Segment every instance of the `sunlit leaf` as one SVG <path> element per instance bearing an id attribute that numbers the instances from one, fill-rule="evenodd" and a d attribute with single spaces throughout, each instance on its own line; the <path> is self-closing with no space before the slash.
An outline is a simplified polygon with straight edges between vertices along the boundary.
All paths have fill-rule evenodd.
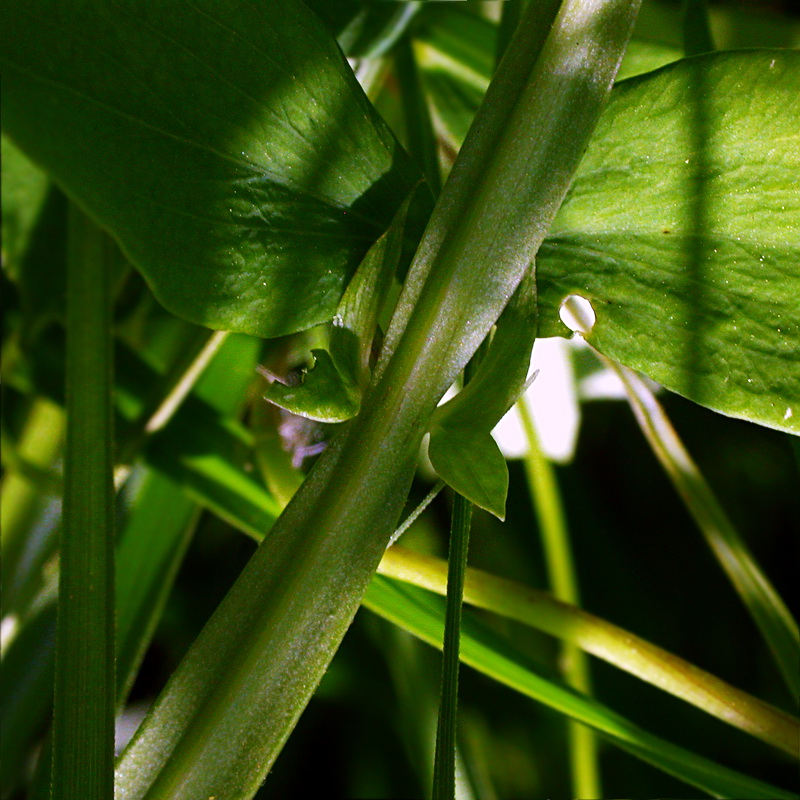
<path id="1" fill-rule="evenodd" d="M 564 297 L 577 293 L 592 302 L 597 320 L 587 339 L 602 352 L 687 397 L 717 411 L 790 432 L 800 432 L 800 187 L 797 177 L 800 173 L 800 52 L 778 51 L 707 54 L 622 83 L 615 89 L 571 189 L 538 256 L 540 336 L 564 333 L 557 311 Z"/>

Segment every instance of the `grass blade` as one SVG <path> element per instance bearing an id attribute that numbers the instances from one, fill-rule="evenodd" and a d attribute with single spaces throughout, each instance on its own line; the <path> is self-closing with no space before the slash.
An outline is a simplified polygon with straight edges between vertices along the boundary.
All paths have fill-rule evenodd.
<path id="1" fill-rule="evenodd" d="M 725 722 L 761 739 L 796 758 L 800 728 L 798 719 L 732 686 L 672 654 L 608 622 L 553 598 L 550 594 L 471 568 L 467 572 L 464 595 L 465 602 L 519 621 L 564 640 L 690 703 Z M 446 561 L 393 546 L 385 555 L 379 569 L 380 573 L 441 594 L 445 593 Z"/>
<path id="2" fill-rule="evenodd" d="M 564 511 L 554 469 L 542 452 L 531 413 L 523 398 L 517 404 L 528 445 L 528 450 L 524 462 L 530 493 L 537 514 L 550 584 L 555 597 L 576 606 L 580 604 L 577 582 Z M 602 797 L 599 769 L 599 758 L 596 739 L 592 731 L 577 723 L 570 721 L 569 730 L 573 793 L 578 797 L 587 800 Z M 588 658 L 575 644 L 565 643 L 562 648 L 563 670 L 567 683 L 585 694 L 592 694 Z"/>
<path id="3" fill-rule="evenodd" d="M 797 795 L 767 784 L 710 761 L 648 732 L 594 700 L 537 675 L 520 654 L 467 613 L 462 622 L 462 658 L 463 662 L 526 695 L 601 732 L 609 741 L 659 768 L 715 797 L 732 798 L 762 798 L 766 800 L 793 800 Z M 369 587 L 364 604 L 373 611 L 434 646 L 441 647 L 444 612 L 441 601 L 425 592 L 378 576 Z"/>
<path id="4" fill-rule="evenodd" d="M 111 298 L 107 268 L 110 240 L 73 205 L 70 210 L 67 311 L 67 428 L 63 528 L 61 552 L 54 711 L 53 774 L 52 800 L 107 800 L 113 793 L 115 682 L 114 659 L 114 606 L 113 511 Z"/>

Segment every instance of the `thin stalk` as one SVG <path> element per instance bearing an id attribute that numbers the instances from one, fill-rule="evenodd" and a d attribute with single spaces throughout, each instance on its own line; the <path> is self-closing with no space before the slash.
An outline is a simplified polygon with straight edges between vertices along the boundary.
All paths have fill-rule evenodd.
<path id="1" fill-rule="evenodd" d="M 174 366 L 165 382 L 168 390 L 156 409 L 150 416 L 143 428 L 146 433 L 151 434 L 165 427 L 181 404 L 192 390 L 206 368 L 225 342 L 229 334 L 225 331 L 215 331 L 208 336 L 203 344 L 196 353 L 191 353 L 186 359 L 182 359 Z"/>
<path id="2" fill-rule="evenodd" d="M 533 419 L 525 400 L 521 397 L 517 405 L 528 442 L 528 449 L 524 463 L 530 494 L 533 500 L 539 524 L 549 580 L 554 596 L 563 601 L 579 607 L 580 603 L 577 581 L 563 506 L 554 469 L 542 452 Z M 570 719 L 568 726 L 573 794 L 586 800 L 602 797 L 597 740 L 592 730 Z M 563 643 L 561 655 L 562 672 L 568 684 L 587 694 L 592 694 L 588 659 L 576 644 Z"/>
<path id="3" fill-rule="evenodd" d="M 455 796 L 456 747 L 460 630 L 463 590 L 467 559 L 470 527 L 472 515 L 472 503 L 457 493 L 454 499 L 450 538 L 443 652 L 442 681 L 436 741 L 432 796 L 433 800 L 453 800 Z"/>
<path id="4" fill-rule="evenodd" d="M 663 408 L 647 386 L 636 373 L 597 353 L 599 359 L 620 377 L 637 421 L 649 444 L 699 527 L 712 551 L 747 608 L 763 637 L 796 703 L 800 703 L 800 635 L 797 623 L 730 520 L 673 427 Z"/>
<path id="5" fill-rule="evenodd" d="M 418 505 L 406 518 L 400 526 L 393 533 L 388 546 L 391 546 L 409 529 L 445 486 L 445 482 L 440 479 Z"/>
<path id="6" fill-rule="evenodd" d="M 54 712 L 52 800 L 106 800 L 113 795 L 115 680 L 114 655 L 114 562 L 112 452 L 112 365 L 111 298 L 108 265 L 111 242 L 76 206 L 70 205 L 67 292 L 67 376 L 66 393 L 67 427 L 63 522 L 61 548 Z"/>
<path id="7" fill-rule="evenodd" d="M 460 661 L 460 643 L 461 615 L 473 504 L 465 497 L 456 492 L 452 513 L 448 565 L 448 575 L 443 646 L 442 680 L 435 752 L 432 796 L 433 800 L 454 800 L 456 783 L 456 759 L 458 680 Z M 464 385 L 468 384 L 474 376 L 489 347 L 488 337 L 481 344 L 464 370 Z"/>
<path id="8" fill-rule="evenodd" d="M 472 568 L 468 568 L 464 586 L 464 602 L 520 622 L 570 643 L 595 656 L 687 702 L 729 724 L 797 758 L 800 739 L 800 722 L 797 718 L 758 699 L 669 652 L 613 624 L 557 599 L 548 593 Z M 398 545 L 387 551 L 379 567 L 379 573 L 443 595 L 446 591 L 447 563 L 442 559 L 413 552 Z"/>
<path id="9" fill-rule="evenodd" d="M 410 38 L 406 36 L 398 42 L 395 51 L 395 62 L 403 109 L 409 153 L 413 156 L 423 173 L 434 196 L 438 196 L 441 190 L 441 179 L 437 143 L 432 124 L 428 102 L 421 83 L 419 71 Z"/>
<path id="10" fill-rule="evenodd" d="M 119 458 L 120 464 L 127 465 L 135 458 L 147 437 L 165 427 L 194 387 L 208 365 L 221 348 L 228 336 L 228 332 L 218 331 L 213 332 L 201 331 L 191 341 L 165 375 L 161 376 L 147 396 L 144 409 L 137 420 L 131 423 L 125 435 L 120 437 L 125 443 Z"/>

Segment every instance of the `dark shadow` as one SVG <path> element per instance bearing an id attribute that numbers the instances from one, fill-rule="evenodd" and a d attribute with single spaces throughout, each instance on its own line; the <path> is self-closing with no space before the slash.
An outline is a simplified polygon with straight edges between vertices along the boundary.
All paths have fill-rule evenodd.
<path id="1" fill-rule="evenodd" d="M 690 146 L 686 155 L 688 168 L 686 216 L 682 222 L 686 227 L 683 233 L 685 245 L 683 256 L 684 277 L 683 290 L 690 301 L 686 305 L 687 313 L 684 322 L 685 335 L 682 342 L 682 370 L 686 378 L 684 394 L 700 401 L 705 375 L 711 370 L 706 351 L 706 339 L 713 310 L 707 294 L 706 281 L 707 262 L 713 250 L 712 223 L 709 206 L 708 185 L 711 169 L 709 142 L 710 131 L 707 104 L 712 90 L 706 78 L 707 73 L 704 59 L 695 59 L 689 86 L 688 139 Z"/>

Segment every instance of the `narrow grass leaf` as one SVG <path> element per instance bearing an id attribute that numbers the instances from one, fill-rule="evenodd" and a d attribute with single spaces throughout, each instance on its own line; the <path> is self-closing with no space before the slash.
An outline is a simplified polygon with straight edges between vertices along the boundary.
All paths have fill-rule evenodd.
<path id="1" fill-rule="evenodd" d="M 422 82 L 411 39 L 407 36 L 398 42 L 394 52 L 395 70 L 400 88 L 408 151 L 421 169 L 434 196 L 438 196 L 441 190 L 442 182 L 438 154 L 438 145 L 433 128 L 428 101 Z"/>
<path id="2" fill-rule="evenodd" d="M 465 614 L 462 623 L 462 660 L 467 664 L 516 690 L 557 711 L 594 728 L 612 743 L 714 797 L 731 798 L 754 798 L 791 800 L 799 795 L 770 785 L 708 760 L 646 731 L 597 701 L 582 695 L 567 687 L 540 677 L 514 648 L 484 627 L 469 614 Z M 442 601 L 414 587 L 403 586 L 381 576 L 376 576 L 363 600 L 366 607 L 436 647 L 441 647 L 444 612 Z"/>
<path id="3" fill-rule="evenodd" d="M 465 582 L 465 602 L 524 623 L 570 643 L 690 703 L 723 721 L 759 738 L 797 758 L 800 735 L 800 720 L 732 686 L 674 655 L 604 620 L 556 599 L 549 594 L 470 567 Z M 388 550 L 379 568 L 381 573 L 441 594 L 445 594 L 447 566 L 443 560 L 413 552 L 395 546 Z"/>
<path id="4" fill-rule="evenodd" d="M 63 492 L 63 482 L 58 474 L 52 471 L 57 459 L 63 456 L 65 421 L 63 409 L 44 398 L 36 398 L 32 403 L 25 422 L 16 443 L 9 442 L 4 426 L 2 436 L 3 477 L 0 486 L 1 551 L 0 565 L 2 584 L 2 616 L 12 613 L 23 614 L 31 600 L 32 588 L 41 585 L 42 558 L 37 555 L 39 542 L 31 542 L 27 532 L 45 510 L 48 502 Z"/>
<path id="5" fill-rule="evenodd" d="M 709 546 L 756 623 L 795 701 L 800 703 L 800 632 L 796 621 L 768 578 L 755 560 L 750 550 L 727 515 L 673 427 L 663 408 L 647 385 L 632 371 L 601 356 L 603 362 L 617 373 L 625 388 L 636 418 L 647 440 L 702 532 Z"/>
<path id="6" fill-rule="evenodd" d="M 578 582 L 561 494 L 554 468 L 542 452 L 532 414 L 523 399 L 516 402 L 527 441 L 527 451 L 524 461 L 529 490 L 539 524 L 540 536 L 545 557 L 549 584 L 555 597 L 576 606 L 580 605 Z M 570 754 L 573 795 L 582 798 L 603 797 L 600 782 L 598 742 L 590 730 L 572 721 L 569 726 Z M 587 695 L 591 695 L 591 682 L 588 656 L 573 644 L 564 642 L 561 653 L 562 671 L 567 683 Z"/>
<path id="7" fill-rule="evenodd" d="M 51 589 L 49 602 L 41 602 L 20 625 L 20 629 L 9 644 L 3 646 L 3 657 L 0 663 L 0 787 L 4 797 L 12 795 L 14 789 L 22 782 L 26 766 L 26 756 L 36 741 L 52 712 L 56 627 L 56 593 Z"/>
<path id="8" fill-rule="evenodd" d="M 117 548 L 118 573 L 115 592 L 117 615 L 117 681 L 116 700 L 118 708 L 125 701 L 138 671 L 146 649 L 161 615 L 197 519 L 197 507 L 178 484 L 153 469 L 147 469 Z"/>
<path id="9" fill-rule="evenodd" d="M 109 239 L 73 205 L 70 216 L 70 245 L 68 275 L 67 364 L 67 419 L 63 524 L 60 552 L 59 604 L 56 655 L 53 750 L 53 800 L 106 800 L 113 792 L 115 681 L 114 656 L 114 493 L 112 475 L 112 360 L 111 299 L 108 268 Z"/>

